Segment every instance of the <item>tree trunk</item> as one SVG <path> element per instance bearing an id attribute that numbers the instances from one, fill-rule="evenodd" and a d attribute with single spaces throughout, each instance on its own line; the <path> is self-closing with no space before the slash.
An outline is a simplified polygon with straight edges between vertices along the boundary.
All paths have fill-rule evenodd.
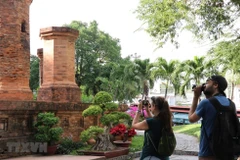
<path id="1" fill-rule="evenodd" d="M 167 81 L 165 92 L 165 100 L 167 98 L 168 86 L 169 81 Z"/>
<path id="2" fill-rule="evenodd" d="M 235 85 L 233 81 L 231 84 L 231 94 L 230 99 L 233 100 L 234 96 L 234 91 Z"/>
<path id="3" fill-rule="evenodd" d="M 97 151 L 107 151 L 112 150 L 116 148 L 116 146 L 111 142 L 109 133 L 110 129 L 110 127 L 106 127 L 106 128 L 103 134 L 98 135 L 96 140 L 96 144 L 92 147 L 92 150 Z"/>

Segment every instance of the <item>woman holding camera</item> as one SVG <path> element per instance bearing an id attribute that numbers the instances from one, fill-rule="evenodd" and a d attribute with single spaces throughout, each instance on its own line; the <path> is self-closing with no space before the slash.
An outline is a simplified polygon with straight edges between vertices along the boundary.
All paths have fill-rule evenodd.
<path id="1" fill-rule="evenodd" d="M 140 159 L 141 160 L 169 160 L 169 157 L 159 155 L 155 149 L 153 148 L 155 147 L 153 146 L 158 146 L 158 145 L 161 135 L 162 128 L 164 128 L 169 132 L 173 133 L 172 126 L 172 115 L 170 111 L 169 105 L 165 98 L 159 96 L 157 97 L 151 97 L 151 103 L 144 103 L 140 102 L 138 106 L 138 110 L 132 122 L 132 126 L 134 129 L 141 130 L 145 130 L 144 135 L 144 142 L 142 152 Z M 149 109 L 153 117 L 147 115 L 151 118 L 147 118 L 147 119 L 140 122 L 139 121 L 139 120 L 141 113 L 143 107 L 146 107 L 147 111 Z M 147 139 L 146 132 L 150 135 L 151 135 L 154 145 L 149 142 Z"/>

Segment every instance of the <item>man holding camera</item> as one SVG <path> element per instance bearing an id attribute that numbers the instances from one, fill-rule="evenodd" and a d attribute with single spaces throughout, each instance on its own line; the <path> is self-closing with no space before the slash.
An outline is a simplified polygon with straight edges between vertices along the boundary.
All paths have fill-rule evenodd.
<path id="1" fill-rule="evenodd" d="M 199 152 L 198 157 L 199 155 L 199 160 L 216 160 L 212 151 L 210 148 L 208 139 L 212 131 L 214 125 L 214 121 L 216 116 L 216 110 L 215 108 L 208 99 L 204 99 L 199 102 L 199 98 L 200 98 L 202 92 L 209 97 L 213 96 L 219 101 L 221 105 L 228 107 L 230 103 L 226 96 L 224 92 L 227 87 L 227 83 L 226 79 L 222 76 L 218 75 L 214 75 L 207 79 L 206 83 L 204 88 L 202 85 L 194 87 L 193 89 L 194 95 L 191 107 L 189 113 L 189 121 L 192 123 L 196 122 L 202 118 L 201 136 L 200 139 Z"/>

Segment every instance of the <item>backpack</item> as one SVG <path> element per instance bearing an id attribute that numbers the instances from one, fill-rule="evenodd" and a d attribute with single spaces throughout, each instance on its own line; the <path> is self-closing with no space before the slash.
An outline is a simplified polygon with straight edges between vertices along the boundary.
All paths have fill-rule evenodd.
<path id="1" fill-rule="evenodd" d="M 209 100 L 216 110 L 216 119 L 215 119 L 213 128 L 212 132 L 209 137 L 207 136 L 205 128 L 203 127 L 204 133 L 208 140 L 210 148 L 217 159 L 223 160 L 227 160 L 231 159 L 235 156 L 233 155 L 238 155 L 240 152 L 240 124 L 236 112 L 235 104 L 229 99 L 230 103 L 230 106 L 222 106 L 218 100 L 214 97 L 210 97 Z"/>
<path id="2" fill-rule="evenodd" d="M 174 134 L 175 133 L 170 133 L 166 132 L 166 131 L 163 127 L 162 131 L 162 135 L 159 141 L 159 143 L 157 149 L 153 142 L 149 134 L 147 132 L 146 134 L 147 138 L 151 141 L 151 143 L 158 154 L 162 156 L 171 156 L 173 153 L 175 149 L 177 143 L 176 142 L 176 138 Z"/>

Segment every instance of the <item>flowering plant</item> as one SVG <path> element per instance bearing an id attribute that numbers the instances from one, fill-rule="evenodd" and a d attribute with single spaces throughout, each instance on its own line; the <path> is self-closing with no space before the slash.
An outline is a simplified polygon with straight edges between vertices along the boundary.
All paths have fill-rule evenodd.
<path id="1" fill-rule="evenodd" d="M 134 104 L 132 104 L 126 112 L 128 114 L 133 118 L 134 118 L 136 113 L 138 110 L 138 105 Z M 141 112 L 141 116 L 144 116 L 144 118 L 147 118 L 147 112 L 145 108 L 143 108 L 143 110 Z"/>
<path id="2" fill-rule="evenodd" d="M 128 130 L 128 137 L 133 137 L 137 134 L 136 133 L 135 129 L 132 128 Z"/>
<path id="3" fill-rule="evenodd" d="M 127 129 L 125 125 L 123 124 L 118 124 L 118 125 L 110 129 L 110 134 L 115 135 L 113 136 L 122 135 L 126 132 Z"/>

